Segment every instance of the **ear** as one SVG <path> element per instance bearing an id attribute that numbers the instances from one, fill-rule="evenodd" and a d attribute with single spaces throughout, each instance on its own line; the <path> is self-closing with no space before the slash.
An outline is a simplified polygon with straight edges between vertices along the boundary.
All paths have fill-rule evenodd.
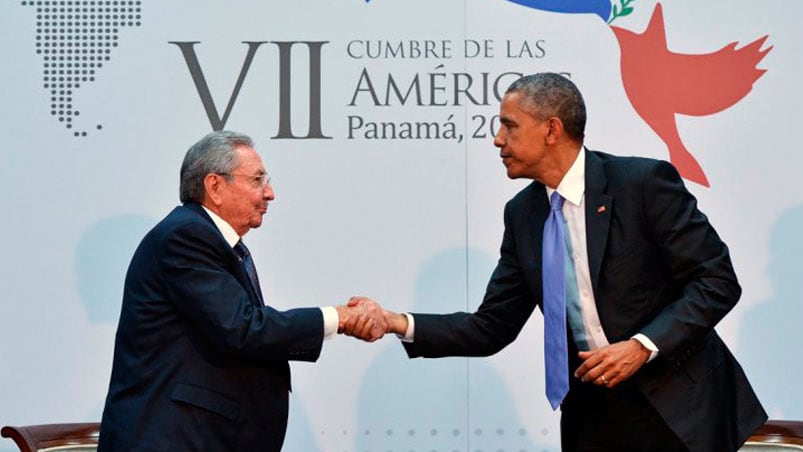
<path id="1" fill-rule="evenodd" d="M 205 195 L 206 199 L 215 206 L 220 206 L 222 202 L 221 190 L 222 190 L 225 183 L 224 176 L 217 174 L 211 173 L 206 175 L 204 179 Z"/>
<path id="2" fill-rule="evenodd" d="M 551 117 L 547 119 L 547 124 L 548 130 L 545 139 L 547 142 L 547 144 L 555 144 L 564 136 L 565 130 L 561 120 L 556 117 Z"/>

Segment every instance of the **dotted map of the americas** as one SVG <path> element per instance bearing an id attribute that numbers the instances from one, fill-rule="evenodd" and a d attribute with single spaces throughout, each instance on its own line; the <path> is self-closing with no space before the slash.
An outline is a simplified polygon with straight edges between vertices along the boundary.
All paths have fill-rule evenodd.
<path id="1" fill-rule="evenodd" d="M 43 64 L 43 88 L 50 93 L 50 113 L 77 137 L 87 137 L 87 130 L 76 130 L 75 124 L 81 113 L 74 101 L 75 92 L 85 85 L 94 82 L 99 70 L 110 60 L 114 48 L 118 46 L 120 30 L 125 27 L 139 27 L 141 23 L 141 1 L 83 0 L 37 0 L 33 1 L 22 1 L 21 5 L 34 9 L 36 16 L 36 53 L 42 56 Z M 103 125 L 97 124 L 95 129 L 101 129 Z"/>

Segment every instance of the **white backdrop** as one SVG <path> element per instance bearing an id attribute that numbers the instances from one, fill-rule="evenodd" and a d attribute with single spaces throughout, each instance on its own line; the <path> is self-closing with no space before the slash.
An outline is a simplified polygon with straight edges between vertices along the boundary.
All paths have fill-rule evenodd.
<path id="1" fill-rule="evenodd" d="M 214 127 L 181 49 L 193 49 L 217 115 L 222 117 L 240 75 L 241 86 L 224 126 L 253 136 L 274 179 L 277 197 L 262 227 L 247 236 L 268 301 L 278 308 L 344 303 L 351 294 L 369 294 L 391 309 L 441 312 L 476 308 L 496 259 L 502 232 L 502 206 L 525 182 L 507 180 L 490 136 L 498 106 L 495 89 L 503 91 L 518 73 L 567 72 L 585 95 L 588 108 L 587 147 L 617 154 L 669 158 L 667 146 L 631 105 L 622 76 L 620 47 L 610 25 L 641 34 L 657 5 L 651 0 L 631 1 L 632 13 L 607 24 L 598 15 L 560 13 L 557 1 L 454 0 L 228 1 L 21 1 L 1 0 L 0 5 L 0 133 L 0 204 L 6 213 L 0 225 L 4 254 L 0 267 L 0 425 L 98 420 L 107 386 L 124 272 L 138 239 L 178 202 L 178 169 L 186 148 Z M 705 55 L 736 41 L 740 47 L 769 34 L 763 49 L 775 46 L 756 66 L 766 71 L 746 95 L 715 115 L 677 117 L 679 136 L 707 174 L 710 187 L 688 182 L 703 210 L 729 245 L 744 292 L 741 302 L 718 328 L 746 370 L 772 418 L 803 419 L 803 395 L 800 391 L 803 304 L 795 283 L 803 276 L 803 192 L 798 174 L 803 158 L 793 149 L 803 94 L 798 81 L 803 47 L 800 0 L 683 2 L 666 0 L 662 8 L 669 51 L 680 54 Z M 558 451 L 558 415 L 550 411 L 542 391 L 541 316 L 534 314 L 516 342 L 491 359 L 407 360 L 395 337 L 369 345 L 341 337 L 326 343 L 317 364 L 293 364 L 294 386 L 286 451 L 436 450 L 441 451 Z M 660 54 L 626 55 L 651 68 Z M 256 49 L 250 67 L 242 70 L 249 45 Z M 0 451 L 14 450 L 9 440 L 1 441 Z M 590 11 L 602 1 L 585 0 Z M 680 83 L 671 89 L 693 89 Z"/>

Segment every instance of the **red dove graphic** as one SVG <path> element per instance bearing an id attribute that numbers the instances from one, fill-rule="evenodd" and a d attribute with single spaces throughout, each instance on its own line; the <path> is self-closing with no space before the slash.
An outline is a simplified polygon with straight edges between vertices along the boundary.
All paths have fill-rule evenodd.
<path id="1" fill-rule="evenodd" d="M 749 93 L 754 82 L 767 71 L 755 67 L 773 47 L 760 50 L 768 36 L 766 35 L 739 49 L 735 41 L 715 52 L 707 54 L 681 54 L 668 50 L 661 3 L 657 3 L 649 23 L 643 33 L 639 34 L 615 26 L 611 27 L 619 43 L 621 51 L 621 70 L 624 87 L 630 101 L 636 111 L 667 145 L 671 161 L 684 178 L 707 187 L 709 183 L 704 171 L 691 153 L 687 150 L 679 136 L 675 119 L 676 114 L 703 116 L 719 112 L 733 105 Z"/>

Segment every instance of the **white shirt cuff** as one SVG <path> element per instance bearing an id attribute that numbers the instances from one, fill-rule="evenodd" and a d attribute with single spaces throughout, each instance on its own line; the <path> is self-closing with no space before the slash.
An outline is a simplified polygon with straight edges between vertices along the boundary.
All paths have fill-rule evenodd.
<path id="1" fill-rule="evenodd" d="M 408 342 L 410 343 L 414 341 L 414 333 L 415 327 L 414 322 L 414 318 L 411 314 L 407 313 L 402 313 L 407 319 L 408 325 L 406 333 L 403 336 L 398 334 L 396 335 L 404 342 Z"/>
<path id="2" fill-rule="evenodd" d="M 332 306 L 320 307 L 323 315 L 323 336 L 325 340 L 331 339 L 333 337 L 337 334 L 339 323 L 339 317 L 336 308 Z"/>
<path id="3" fill-rule="evenodd" d="M 651 351 L 651 353 L 647 361 L 647 363 L 651 361 L 658 355 L 659 351 L 656 345 L 646 336 L 643 334 L 639 333 L 631 337 L 641 343 L 644 347 Z"/>

